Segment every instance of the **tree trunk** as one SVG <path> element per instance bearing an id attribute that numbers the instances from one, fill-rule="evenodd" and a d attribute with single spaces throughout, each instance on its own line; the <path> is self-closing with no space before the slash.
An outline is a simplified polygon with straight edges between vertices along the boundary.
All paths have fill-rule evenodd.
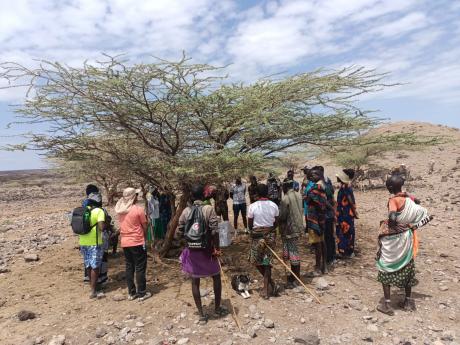
<path id="1" fill-rule="evenodd" d="M 163 245 L 159 252 L 160 257 L 165 257 L 167 254 L 171 246 L 179 220 L 180 215 L 181 215 L 183 210 L 186 208 L 189 197 L 189 192 L 183 192 L 179 200 L 179 204 L 175 212 L 168 225 L 167 231 Z"/>

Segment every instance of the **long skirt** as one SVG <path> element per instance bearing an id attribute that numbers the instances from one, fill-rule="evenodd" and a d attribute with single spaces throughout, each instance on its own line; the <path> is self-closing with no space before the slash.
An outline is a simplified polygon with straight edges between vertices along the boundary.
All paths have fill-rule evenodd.
<path id="1" fill-rule="evenodd" d="M 354 218 L 349 215 L 340 215 L 339 215 L 336 227 L 337 243 L 337 249 L 340 255 L 349 256 L 354 253 L 355 241 L 355 233 Z"/>
<path id="2" fill-rule="evenodd" d="M 413 258 L 408 264 L 398 271 L 389 273 L 387 272 L 379 271 L 378 274 L 377 280 L 381 283 L 385 285 L 395 286 L 399 288 L 411 287 L 417 285 L 418 281 L 415 277 L 415 264 Z"/>

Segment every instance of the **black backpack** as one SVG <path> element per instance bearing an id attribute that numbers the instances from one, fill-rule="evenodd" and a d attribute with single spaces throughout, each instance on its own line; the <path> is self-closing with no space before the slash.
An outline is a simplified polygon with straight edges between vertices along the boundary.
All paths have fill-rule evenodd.
<path id="1" fill-rule="evenodd" d="M 71 225 L 72 229 L 75 234 L 80 235 L 88 234 L 97 224 L 96 222 L 92 227 L 90 223 L 91 219 L 91 212 L 94 208 L 84 207 L 77 207 L 72 211 Z"/>
<path id="2" fill-rule="evenodd" d="M 193 205 L 190 212 L 185 224 L 184 235 L 190 249 L 202 249 L 207 248 L 208 241 L 207 240 L 206 224 L 205 221 L 201 206 Z"/>

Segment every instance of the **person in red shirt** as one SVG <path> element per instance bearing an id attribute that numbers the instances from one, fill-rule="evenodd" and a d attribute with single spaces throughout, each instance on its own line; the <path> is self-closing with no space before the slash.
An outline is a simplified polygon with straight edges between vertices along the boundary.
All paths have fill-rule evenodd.
<path id="1" fill-rule="evenodd" d="M 123 192 L 123 197 L 117 203 L 114 210 L 117 214 L 120 228 L 121 242 L 125 258 L 126 266 L 126 278 L 129 295 L 128 299 L 131 300 L 137 299 L 144 300 L 151 297 L 151 293 L 146 290 L 146 280 L 147 258 L 146 246 L 145 246 L 147 226 L 147 219 L 143 208 L 137 205 L 139 190 L 132 188 L 126 188 Z M 134 281 L 134 275 L 136 275 L 136 284 Z"/>

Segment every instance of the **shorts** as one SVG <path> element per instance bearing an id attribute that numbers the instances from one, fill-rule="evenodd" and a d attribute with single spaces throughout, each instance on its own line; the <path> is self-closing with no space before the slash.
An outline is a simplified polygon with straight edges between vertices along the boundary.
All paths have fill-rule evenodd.
<path id="1" fill-rule="evenodd" d="M 98 245 L 100 246 L 80 246 L 80 251 L 83 257 L 84 261 L 85 268 L 89 268 L 90 266 L 93 270 L 101 267 L 104 252 L 102 246 Z"/>
<path id="2" fill-rule="evenodd" d="M 241 203 L 243 204 L 233 204 L 233 210 L 234 216 L 238 216 L 239 214 L 240 211 L 242 215 L 244 217 L 246 217 L 247 210 L 247 206 L 246 203 Z"/>

